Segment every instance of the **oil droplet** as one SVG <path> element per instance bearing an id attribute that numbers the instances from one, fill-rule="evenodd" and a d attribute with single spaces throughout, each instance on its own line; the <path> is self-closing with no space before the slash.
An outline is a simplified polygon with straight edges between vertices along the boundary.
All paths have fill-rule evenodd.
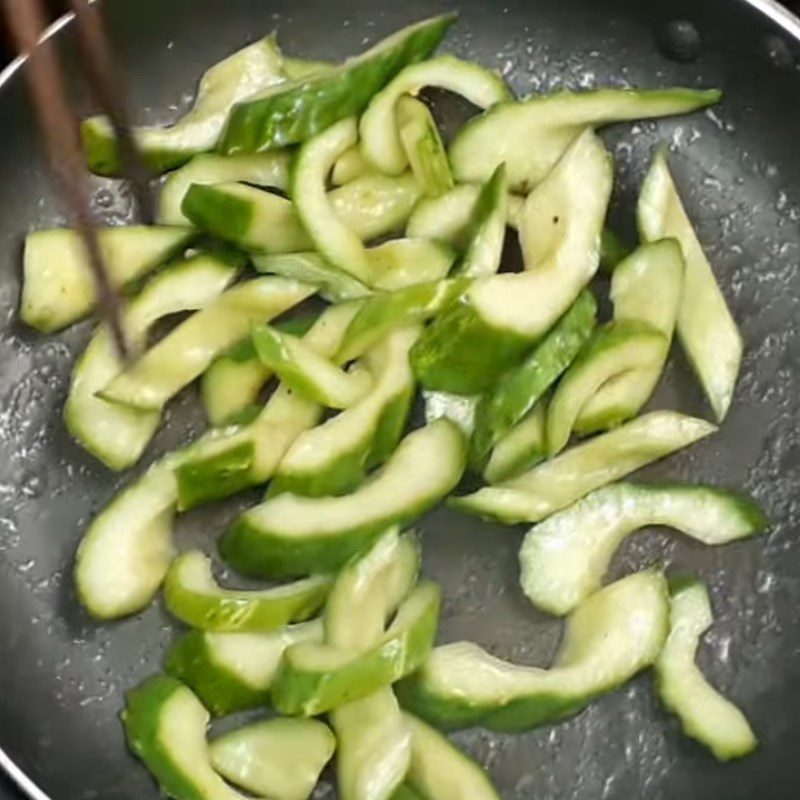
<path id="1" fill-rule="evenodd" d="M 692 63 L 699 57 L 702 41 L 698 30 L 694 24 L 686 20 L 675 20 L 666 24 L 657 36 L 657 44 L 660 52 L 667 58 L 679 63 Z"/>

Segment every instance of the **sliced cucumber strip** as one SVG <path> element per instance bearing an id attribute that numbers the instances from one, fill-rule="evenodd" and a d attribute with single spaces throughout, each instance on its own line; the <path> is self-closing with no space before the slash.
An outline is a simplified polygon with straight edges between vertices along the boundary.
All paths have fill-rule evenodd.
<path id="1" fill-rule="evenodd" d="M 364 371 L 346 372 L 316 352 L 314 348 L 303 343 L 302 339 L 284 333 L 268 325 L 262 325 L 253 329 L 251 336 L 258 358 L 285 383 L 287 387 L 312 400 L 330 408 L 347 408 L 358 402 L 371 389 L 372 381 L 368 373 Z"/>
<path id="2" fill-rule="evenodd" d="M 218 299 L 182 323 L 106 385 L 100 393 L 104 399 L 147 410 L 159 410 L 173 396 L 201 374 L 218 355 L 247 335 L 253 324 L 267 322 L 313 294 L 316 289 L 305 284 L 274 277 L 264 277 L 251 280 L 234 287 L 221 295 Z"/>
<path id="3" fill-rule="evenodd" d="M 393 622 L 375 645 L 360 653 L 326 644 L 305 643 L 292 646 L 285 653 L 272 687 L 272 704 L 283 714 L 311 716 L 326 712 L 367 696 L 378 689 L 388 686 L 413 672 L 423 663 L 432 646 L 436 631 L 440 602 L 440 589 L 435 583 L 422 581 L 400 606 Z"/>
<path id="4" fill-rule="evenodd" d="M 146 607 L 158 591 L 174 555 L 172 528 L 176 498 L 176 489 L 168 461 L 162 460 L 148 470 L 142 477 L 113 499 L 88 527 L 78 548 L 75 569 L 75 581 L 79 599 L 90 614 L 99 619 L 114 619 L 135 613 Z"/>
<path id="5" fill-rule="evenodd" d="M 404 327 L 430 319 L 454 302 L 472 284 L 469 279 L 457 278 L 412 286 L 408 288 L 374 296 L 365 301 L 348 328 L 338 356 L 341 361 L 348 361 L 361 355 L 382 339 L 394 328 Z"/>
<path id="6" fill-rule="evenodd" d="M 626 372 L 609 379 L 583 407 L 573 427 L 577 433 L 585 434 L 608 428 L 636 414 L 651 396 L 660 378 L 667 357 L 677 318 L 683 281 L 684 265 L 680 247 L 676 240 L 667 239 L 643 246 L 617 266 L 611 280 L 611 297 L 614 304 L 614 319 L 623 323 L 636 322 L 646 324 L 659 331 L 664 337 L 663 354 L 647 367 Z"/>
<path id="7" fill-rule="evenodd" d="M 741 336 L 683 205 L 669 170 L 665 151 L 659 151 L 642 187 L 637 214 L 641 235 L 646 242 L 674 236 L 680 243 L 685 261 L 685 273 L 677 323 L 678 336 L 719 422 L 723 420 L 730 406 L 741 362 L 743 347 Z"/>
<path id="8" fill-rule="evenodd" d="M 331 174 L 331 181 L 334 186 L 341 186 L 371 171 L 372 167 L 364 157 L 359 146 L 354 145 L 342 154 L 337 160 L 333 167 Z"/>
<path id="9" fill-rule="evenodd" d="M 20 315 L 25 323 L 43 332 L 55 332 L 88 315 L 96 304 L 96 289 L 82 240 L 76 231 L 61 228 L 34 232 L 26 236 L 23 263 L 23 280 Z M 98 235 L 110 281 L 115 288 L 125 288 L 177 254 L 195 235 L 189 228 L 131 226 L 100 229 Z"/>
<path id="10" fill-rule="evenodd" d="M 486 181 L 500 163 L 506 163 L 509 181 L 514 191 L 525 193 L 541 182 L 584 128 L 629 120 L 667 116 L 686 113 L 716 103 L 721 96 L 719 91 L 676 88 L 651 90 L 603 89 L 581 93 L 566 91 L 498 105 L 465 125 L 452 145 L 450 155 L 456 181 Z"/>
<path id="11" fill-rule="evenodd" d="M 760 509 L 748 498 L 722 490 L 701 486 L 653 486 L 622 483 L 600 489 L 531 529 L 526 535 L 520 552 L 521 584 L 524 592 L 539 609 L 558 615 L 567 614 L 598 588 L 615 552 L 628 536 L 645 526 L 658 525 L 671 527 L 707 545 L 720 545 L 764 531 L 766 520 Z"/>
<path id="12" fill-rule="evenodd" d="M 366 296 L 371 293 L 370 287 L 343 271 L 328 264 L 322 256 L 315 252 L 298 252 L 293 253 L 256 256 L 253 260 L 254 267 L 260 273 L 277 275 L 317 286 L 319 295 L 329 301 L 335 303 Z"/>
<path id="13" fill-rule="evenodd" d="M 413 395 L 414 381 L 408 362 L 408 352 L 420 333 L 415 329 L 401 329 L 392 333 L 368 355 L 367 362 L 374 377 L 372 389 L 366 397 L 349 409 L 300 435 L 289 449 L 279 465 L 270 489 L 271 496 L 285 492 L 314 497 L 344 494 L 357 488 L 363 481 L 369 468 L 379 464 L 392 454 L 405 427 Z"/>
<path id="14" fill-rule="evenodd" d="M 336 69 L 338 65 L 329 62 L 288 57 L 283 58 L 283 65 L 284 71 L 288 79 L 292 81 L 301 80 L 314 76 L 330 73 Z"/>
<path id="15" fill-rule="evenodd" d="M 475 428 L 471 441 L 471 461 L 478 469 L 485 464 L 489 452 L 542 399 L 544 395 L 574 360 L 591 335 L 595 325 L 597 305 L 593 295 L 589 290 L 584 290 L 566 313 L 561 317 L 538 345 L 520 365 L 502 376 L 495 387 L 484 394 L 476 410 Z"/>
<path id="16" fill-rule="evenodd" d="M 483 474 L 488 483 L 498 483 L 530 469 L 546 457 L 546 419 L 544 402 L 535 406 L 527 416 L 507 433 L 495 444 Z"/>
<path id="17" fill-rule="evenodd" d="M 411 355 L 415 370 L 424 387 L 462 394 L 478 393 L 493 385 L 506 370 L 514 366 L 569 307 L 594 274 L 599 262 L 599 241 L 612 184 L 611 161 L 601 142 L 588 129 L 572 145 L 547 178 L 529 195 L 522 215 L 520 233 L 526 269 L 523 273 L 504 273 L 478 281 L 429 327 Z"/>
<path id="18" fill-rule="evenodd" d="M 453 179 L 445 149 L 435 121 L 427 106 L 415 98 L 407 95 L 399 97 L 396 107 L 397 123 L 399 127 L 399 137 L 407 160 L 425 195 L 436 197 L 453 188 Z"/>
<path id="19" fill-rule="evenodd" d="M 222 716 L 246 709 L 263 707 L 268 703 L 270 686 L 284 652 L 292 644 L 307 641 L 321 641 L 323 636 L 322 622 L 318 619 L 264 633 L 218 633 L 203 631 L 191 631 L 178 639 L 168 653 L 165 666 L 167 672 L 190 687 L 214 716 Z"/>
<path id="20" fill-rule="evenodd" d="M 273 718 L 245 726 L 215 739 L 210 746 L 211 762 L 215 770 L 230 782 L 258 796 L 268 797 L 272 800 L 308 800 L 326 764 L 330 761 L 336 746 L 336 739 L 328 727 L 317 720 Z"/>
<path id="21" fill-rule="evenodd" d="M 555 455 L 567 445 L 574 423 L 589 400 L 608 382 L 631 371 L 649 370 L 661 363 L 668 343 L 664 336 L 656 329 L 642 323 L 627 321 L 615 321 L 599 328 L 572 364 L 556 388 L 547 413 L 547 449 L 549 457 Z M 614 427 L 635 415 L 640 408 L 625 403 L 615 410 L 615 417 L 605 421 L 608 427 Z"/>
<path id="22" fill-rule="evenodd" d="M 226 589 L 219 586 L 212 575 L 210 559 L 200 551 L 191 551 L 181 555 L 172 563 L 164 584 L 164 597 L 167 608 L 174 616 L 191 627 L 220 632 L 260 632 L 272 630 L 293 622 L 301 622 L 313 615 L 324 603 L 331 586 L 331 578 L 324 576 L 316 576 L 268 589 L 257 591 Z"/>
<path id="23" fill-rule="evenodd" d="M 387 526 L 417 517 L 449 493 L 459 481 L 465 465 L 464 441 L 461 432 L 449 421 L 439 420 L 406 437 L 381 471 L 353 494 L 334 498 L 307 498 L 286 494 L 273 498 L 245 513 L 224 536 L 221 543 L 222 554 L 229 563 L 244 574 L 267 575 L 287 575 L 334 569 L 362 550 Z"/>
<path id="24" fill-rule="evenodd" d="M 403 238 L 389 241 L 366 250 L 372 276 L 372 284 L 375 288 L 388 291 L 395 291 L 409 286 L 437 281 L 446 277 L 456 259 L 456 252 L 446 243 L 426 239 L 410 238 Z"/>
<path id="25" fill-rule="evenodd" d="M 95 395 L 123 368 L 107 330 L 104 326 L 99 329 L 75 365 L 69 393 L 64 410 L 64 419 L 69 432 L 86 449 L 112 469 L 120 470 L 132 466 L 139 458 L 158 427 L 161 417 L 159 412 L 142 411 L 102 400 Z M 160 318 L 172 313 L 199 309 L 215 299 L 236 277 L 237 267 L 213 256 L 199 255 L 166 269 L 152 280 L 124 310 L 123 325 L 130 345 L 136 350 L 142 349 L 149 327 Z"/>
<path id="26" fill-rule="evenodd" d="M 457 395 L 444 392 L 434 392 L 426 391 L 422 393 L 424 402 L 426 423 L 441 418 L 445 418 L 455 423 L 462 431 L 466 437 L 470 437 L 474 429 L 474 421 L 475 413 L 479 400 L 479 396 L 471 396 Z"/>
<path id="27" fill-rule="evenodd" d="M 374 95 L 407 65 L 424 59 L 436 48 L 456 16 L 449 14 L 424 20 L 398 31 L 359 56 L 348 60 L 334 69 L 291 82 L 238 104 L 231 112 L 219 148 L 225 154 L 262 151 L 306 141 L 342 119 L 361 113 Z"/>
<path id="28" fill-rule="evenodd" d="M 448 500 L 451 506 L 470 513 L 508 523 L 537 522 L 570 505 L 592 491 L 613 482 L 638 469 L 686 447 L 716 431 L 717 427 L 703 420 L 671 411 L 652 412 L 625 424 L 616 430 L 602 435 L 564 452 L 557 457 L 497 486 L 483 488 L 472 494 Z"/>
<path id="29" fill-rule="evenodd" d="M 414 716 L 406 713 L 404 719 L 411 732 L 411 759 L 406 783 L 425 798 L 435 798 L 439 800 L 501 800 L 485 770 L 455 747 L 441 734 Z"/>
<path id="30" fill-rule="evenodd" d="M 405 94 L 416 94 L 425 87 L 433 86 L 451 91 L 461 95 L 479 108 L 487 108 L 499 102 L 510 99 L 509 89 L 500 75 L 473 63 L 464 61 L 449 55 L 443 55 L 405 68 L 384 88 L 372 98 L 360 121 L 361 149 L 367 160 L 385 174 L 398 174 L 404 170 L 408 162 L 398 131 L 395 116 L 395 109 L 401 96 Z"/>
<path id="31" fill-rule="evenodd" d="M 568 619 L 563 645 L 554 666 L 548 669 L 515 665 L 494 657 L 477 645 L 467 642 L 460 642 L 435 648 L 416 677 L 399 687 L 401 701 L 414 712 L 439 726 L 457 728 L 475 725 L 494 730 L 517 731 L 526 730 L 573 714 L 583 709 L 595 698 L 616 689 L 657 659 L 667 635 L 669 610 L 666 580 L 660 573 L 649 571 L 629 576 L 608 586 L 584 601 Z"/>
<path id="32" fill-rule="evenodd" d="M 698 581 L 692 580 L 673 588 L 670 606 L 670 631 L 661 654 L 655 664 L 656 679 L 659 695 L 667 709 L 678 716 L 685 734 L 708 747 L 718 760 L 725 761 L 745 756 L 757 748 L 758 742 L 744 714 L 710 684 L 694 661 L 701 637 L 713 624 L 713 615 L 706 587 Z"/>
<path id="33" fill-rule="evenodd" d="M 501 164 L 481 190 L 472 211 L 468 241 L 464 255 L 459 268 L 459 273 L 469 277 L 483 277 L 494 274 L 499 270 L 505 237 L 508 212 L 508 200 L 505 167 Z"/>
<path id="34" fill-rule="evenodd" d="M 209 714 L 194 694 L 180 682 L 168 676 L 158 675 L 149 679 L 126 695 L 126 708 L 121 714 L 130 749 L 143 761 L 165 795 L 186 800 L 244 800 L 243 796 L 228 785 L 212 768 L 206 736 Z"/>
<path id="35" fill-rule="evenodd" d="M 169 175 L 162 187 L 159 204 L 159 223 L 167 225 L 190 225 L 190 220 L 183 214 L 181 207 L 185 196 L 191 185 L 206 185 L 241 181 L 261 186 L 273 187 L 284 191 L 288 188 L 290 154 L 284 151 L 276 151 L 268 153 L 227 157 L 214 154 L 205 154 L 194 157 L 189 163 Z"/>

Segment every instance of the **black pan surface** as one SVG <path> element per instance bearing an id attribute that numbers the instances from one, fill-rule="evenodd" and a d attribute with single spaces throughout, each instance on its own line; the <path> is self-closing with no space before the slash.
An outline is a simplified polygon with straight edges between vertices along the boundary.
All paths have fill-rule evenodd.
<path id="1" fill-rule="evenodd" d="M 648 477 L 686 479 L 744 488 L 764 504 L 773 523 L 768 537 L 712 551 L 655 530 L 628 542 L 614 563 L 614 575 L 659 562 L 698 571 L 711 587 L 717 620 L 701 655 L 709 676 L 746 709 L 763 744 L 756 756 L 725 767 L 683 737 L 655 701 L 649 675 L 600 701 L 571 721 L 518 737 L 466 731 L 455 738 L 489 768 L 503 798 L 551 800 L 793 800 L 800 796 L 800 535 L 800 273 L 800 46 L 800 26 L 765 0 L 465 0 L 461 3 L 415 0 L 379 5 L 375 1 L 275 0 L 117 0 L 105 4 L 111 33 L 130 79 L 135 107 L 141 122 L 171 121 L 188 104 L 197 76 L 210 63 L 275 27 L 288 53 L 338 59 L 410 21 L 456 6 L 462 15 L 445 48 L 501 69 L 519 93 L 601 85 L 704 85 L 724 88 L 725 100 L 714 110 L 688 118 L 614 128 L 604 135 L 617 161 L 618 183 L 613 211 L 616 226 L 630 236 L 637 188 L 656 144 L 671 145 L 673 169 L 748 345 L 734 408 L 718 436 L 646 472 Z M 20 75 L 15 73 L 0 90 L 0 638 L 0 749 L 52 800 L 149 800 L 158 794 L 147 774 L 126 751 L 117 717 L 125 690 L 156 669 L 174 628 L 159 606 L 117 625 L 96 625 L 79 609 L 70 574 L 76 543 L 86 522 L 128 478 L 111 475 L 70 441 L 59 418 L 72 361 L 91 331 L 87 323 L 56 337 L 42 338 L 21 326 L 17 317 L 21 242 L 25 232 L 64 221 L 47 181 Z M 422 522 L 426 572 L 445 587 L 440 639 L 473 638 L 503 657 L 544 666 L 556 650 L 560 627 L 532 610 L 517 588 L 516 553 L 521 533 L 437 509 Z M 217 533 L 251 497 L 180 519 L 179 542 L 212 548 Z M 654 404 L 709 415 L 679 353 Z M 191 390 L 176 401 L 148 458 L 177 443 L 200 418 Z M 96 180 L 96 203 L 111 224 L 129 219 L 129 197 L 108 181 Z M 696 54 L 664 46 L 664 27 L 673 20 L 690 20 L 703 41 Z M 56 36 L 70 52 L 70 26 Z M 315 797 L 334 797 L 327 783 Z"/>

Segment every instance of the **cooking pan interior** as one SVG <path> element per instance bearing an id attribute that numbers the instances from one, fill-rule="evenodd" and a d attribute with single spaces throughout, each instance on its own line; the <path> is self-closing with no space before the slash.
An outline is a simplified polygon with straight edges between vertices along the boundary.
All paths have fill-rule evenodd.
<path id="1" fill-rule="evenodd" d="M 637 188 L 656 145 L 668 143 L 677 180 L 744 335 L 748 350 L 733 409 L 719 435 L 647 471 L 647 478 L 694 480 L 747 489 L 764 505 L 772 522 L 768 537 L 712 551 L 654 530 L 627 543 L 614 562 L 614 576 L 655 562 L 698 572 L 710 585 L 717 621 L 703 648 L 702 661 L 715 683 L 744 707 L 761 739 L 761 750 L 741 763 L 721 765 L 683 737 L 655 701 L 649 676 L 644 676 L 565 723 L 519 736 L 466 731 L 455 738 L 489 768 L 503 798 L 554 800 L 797 798 L 800 775 L 800 546 L 797 499 L 800 495 L 800 331 L 800 57 L 790 35 L 747 3 L 734 0 L 507 0 L 503 4 L 466 0 L 445 49 L 500 69 L 518 93 L 599 86 L 718 86 L 726 93 L 718 108 L 687 118 L 615 127 L 603 135 L 616 159 L 617 181 L 612 217 L 616 228 L 631 238 Z M 124 690 L 155 670 L 175 628 L 158 605 L 121 624 L 97 625 L 78 606 L 70 577 L 75 546 L 87 521 L 128 478 L 110 474 L 69 440 L 60 417 L 73 359 L 90 334 L 88 322 L 56 337 L 39 337 L 18 323 L 21 238 L 29 230 L 63 223 L 40 156 L 20 73 L 0 90 L 0 659 L 0 747 L 53 800 L 144 800 L 157 797 L 156 786 L 126 751 L 118 718 Z M 285 51 L 306 57 L 341 58 L 409 21 L 450 8 L 452 4 L 422 0 L 384 4 L 363 0 L 340 4 L 316 0 L 117 0 L 105 4 L 111 35 L 128 75 L 136 117 L 143 122 L 168 122 L 188 105 L 196 78 L 207 65 L 275 27 Z M 522 532 L 437 509 L 421 522 L 425 572 L 445 589 L 439 641 L 469 638 L 512 660 L 545 666 L 556 650 L 561 626 L 532 610 L 517 587 L 516 553 Z M 181 518 L 178 542 L 213 549 L 216 535 L 255 495 Z M 654 405 L 708 415 L 682 355 L 675 355 Z M 145 460 L 178 443 L 200 419 L 194 390 L 181 394 Z M 130 217 L 130 199 L 116 184 L 97 179 L 95 203 L 111 224 Z M 702 38 L 696 53 L 665 43 L 665 25 L 674 20 L 690 20 Z M 70 53 L 70 27 L 56 37 Z M 327 783 L 316 797 L 335 796 Z"/>

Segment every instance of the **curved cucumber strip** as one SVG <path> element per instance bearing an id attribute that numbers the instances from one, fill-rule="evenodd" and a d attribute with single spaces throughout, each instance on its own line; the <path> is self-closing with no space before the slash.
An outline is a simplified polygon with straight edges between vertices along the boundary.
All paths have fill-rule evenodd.
<path id="1" fill-rule="evenodd" d="M 456 252 L 447 244 L 426 239 L 404 238 L 389 241 L 366 250 L 372 276 L 372 284 L 375 288 L 387 291 L 395 291 L 409 286 L 437 281 L 446 277 L 456 259 Z"/>
<path id="2" fill-rule="evenodd" d="M 215 770 L 230 782 L 256 795 L 277 800 L 307 800 L 315 787 L 322 770 L 331 758 L 336 746 L 336 739 L 328 727 L 318 720 L 273 718 L 245 726 L 215 739 L 210 746 L 211 762 Z"/>
<path id="3" fill-rule="evenodd" d="M 707 680 L 695 663 L 695 658 L 701 636 L 713 624 L 713 616 L 706 587 L 698 581 L 689 581 L 673 589 L 670 606 L 670 631 L 661 654 L 655 664 L 656 681 L 659 695 L 667 709 L 678 716 L 684 733 L 708 747 L 719 760 L 724 761 L 745 756 L 757 747 L 758 742 L 744 714 L 730 701 L 719 693 Z"/>
<path id="4" fill-rule="evenodd" d="M 206 736 L 209 714 L 191 690 L 173 678 L 159 675 L 149 679 L 126 695 L 126 708 L 121 714 L 130 749 L 144 762 L 165 795 L 188 800 L 243 800 L 243 796 L 228 785 L 212 768 Z"/>
<path id="5" fill-rule="evenodd" d="M 635 415 L 648 400 L 659 380 L 667 357 L 677 318 L 683 282 L 684 265 L 680 247 L 676 240 L 666 239 L 641 247 L 616 267 L 611 282 L 611 297 L 614 304 L 614 319 L 623 323 L 636 322 L 651 326 L 665 337 L 661 355 L 649 366 L 624 373 L 608 380 L 583 407 L 574 425 L 576 433 L 589 433 L 612 426 L 626 418 Z"/>
<path id="6" fill-rule="evenodd" d="M 191 185 L 204 185 L 235 182 L 243 182 L 285 190 L 288 188 L 290 155 L 282 150 L 268 153 L 227 157 L 214 154 L 204 154 L 195 157 L 183 167 L 171 173 L 162 186 L 159 203 L 159 220 L 160 224 L 189 225 L 191 221 L 183 214 L 181 207 L 185 196 Z"/>
<path id="7" fill-rule="evenodd" d="M 567 614 L 598 588 L 615 552 L 629 535 L 646 526 L 659 525 L 671 527 L 707 545 L 719 545 L 759 533 L 766 527 L 766 520 L 760 509 L 746 497 L 710 487 L 694 486 L 649 486 L 622 483 L 599 489 L 572 506 L 554 515 L 527 533 L 520 552 L 521 584 L 524 592 L 539 609 L 558 615 Z"/>
<path id="8" fill-rule="evenodd" d="M 501 164 L 481 190 L 472 211 L 468 243 L 458 272 L 468 277 L 477 278 L 495 274 L 499 270 L 505 237 L 508 213 L 508 200 L 505 167 Z"/>
<path id="9" fill-rule="evenodd" d="M 335 69 L 296 80 L 238 104 L 231 112 L 219 148 L 224 154 L 251 153 L 307 141 L 340 120 L 361 113 L 374 95 L 407 65 L 424 59 L 436 48 L 455 19 L 455 15 L 449 14 L 424 20 L 398 31 L 359 56 L 349 59 Z"/>
<path id="10" fill-rule="evenodd" d="M 123 368 L 105 326 L 96 333 L 75 365 L 69 393 L 64 410 L 65 423 L 70 433 L 81 445 L 111 468 L 119 470 L 132 466 L 139 458 L 158 427 L 161 417 L 159 412 L 141 411 L 103 400 L 95 395 Z M 129 303 L 124 312 L 123 323 L 129 342 L 136 351 L 141 349 L 151 325 L 160 318 L 172 313 L 199 309 L 216 298 L 236 278 L 237 268 L 213 256 L 199 255 L 165 270 L 148 284 L 141 293 Z"/>
<path id="11" fill-rule="evenodd" d="M 743 347 L 741 336 L 686 212 L 669 171 L 665 152 L 659 151 L 642 187 L 637 214 L 640 233 L 646 242 L 674 236 L 680 243 L 685 261 L 685 273 L 677 323 L 678 336 L 718 420 L 723 421 L 730 406 L 741 362 Z"/>
<path id="12" fill-rule="evenodd" d="M 469 279 L 457 278 L 416 285 L 389 293 L 376 295 L 365 301 L 348 328 L 338 355 L 340 361 L 348 361 L 361 355 L 384 338 L 392 329 L 409 326 L 430 319 L 454 302 L 472 284 Z"/>
<path id="13" fill-rule="evenodd" d="M 323 636 L 322 620 L 317 619 L 265 633 L 218 633 L 203 631 L 191 631 L 178 639 L 168 653 L 165 665 L 166 671 L 192 689 L 211 713 L 216 716 L 223 716 L 238 711 L 265 706 L 268 702 L 271 684 L 285 650 L 291 645 L 305 641 L 321 641 Z"/>
<path id="14" fill-rule="evenodd" d="M 349 496 L 330 498 L 307 498 L 286 494 L 273 498 L 245 513 L 224 536 L 221 543 L 222 557 L 243 574 L 268 575 L 289 575 L 318 570 L 325 571 L 339 567 L 354 554 L 362 550 L 387 526 L 416 518 L 449 493 L 459 481 L 465 465 L 464 443 L 461 432 L 449 421 L 439 420 L 407 436 L 387 463 L 375 477 Z"/>
<path id="15" fill-rule="evenodd" d="M 471 441 L 471 460 L 476 467 L 482 466 L 493 447 L 523 419 L 574 360 L 589 338 L 595 326 L 597 305 L 594 297 L 590 290 L 584 290 L 569 309 L 556 323 L 531 353 L 518 366 L 501 377 L 496 386 L 484 394 L 476 410 L 475 428 Z"/>
<path id="16" fill-rule="evenodd" d="M 257 355 L 264 365 L 277 375 L 287 387 L 314 401 L 331 408 L 347 408 L 355 404 L 370 390 L 372 382 L 368 374 L 362 371 L 348 373 L 337 367 L 328 359 L 321 356 L 310 345 L 304 345 L 301 339 L 284 333 L 268 325 L 253 328 L 251 336 Z"/>
<path id="17" fill-rule="evenodd" d="M 510 98 L 510 93 L 501 76 L 476 64 L 464 61 L 449 55 L 444 55 L 405 68 L 384 88 L 372 98 L 360 121 L 361 149 L 366 159 L 385 174 L 398 174 L 404 170 L 408 162 L 396 124 L 395 109 L 401 96 L 405 94 L 416 94 L 425 87 L 433 86 L 451 91 L 461 95 L 478 107 L 485 108 Z"/>
<path id="18" fill-rule="evenodd" d="M 218 299 L 187 319 L 107 384 L 100 394 L 104 399 L 147 410 L 158 410 L 172 397 L 201 374 L 218 355 L 246 336 L 253 324 L 263 323 L 282 313 L 313 294 L 314 288 L 304 284 L 279 278 L 265 277 L 251 280 L 234 287 L 221 295 Z"/>
<path id="19" fill-rule="evenodd" d="M 200 551 L 192 551 L 182 555 L 172 563 L 164 584 L 164 597 L 167 608 L 174 616 L 190 626 L 206 630 L 222 632 L 260 632 L 272 630 L 287 624 L 306 620 L 323 605 L 331 586 L 331 578 L 318 576 L 260 591 L 250 591 L 226 589 L 219 586 L 212 575 L 210 559 Z"/>
<path id="20" fill-rule="evenodd" d="M 299 436 L 281 461 L 270 489 L 271 496 L 286 492 L 315 497 L 342 494 L 355 489 L 364 479 L 369 468 L 381 463 L 393 452 L 405 427 L 413 393 L 414 381 L 408 362 L 408 352 L 420 333 L 414 329 L 402 329 L 391 334 L 369 354 L 368 363 L 374 377 L 372 388 L 368 395 L 349 409 Z"/>
<path id="21" fill-rule="evenodd" d="M 561 451 L 568 443 L 574 423 L 587 403 L 601 388 L 605 383 L 631 371 L 648 370 L 661 362 L 668 343 L 664 336 L 654 328 L 638 322 L 616 321 L 598 329 L 559 383 L 548 408 L 547 417 L 547 445 L 548 455 L 552 456 Z M 616 425 L 635 415 L 640 408 L 626 405 L 617 410 L 621 416 L 608 420 L 609 426 Z"/>
<path id="22" fill-rule="evenodd" d="M 451 744 L 443 735 L 414 716 L 406 713 L 404 719 L 411 732 L 411 758 L 406 783 L 424 798 L 435 798 L 439 800 L 500 800 L 485 770 Z"/>
<path id="23" fill-rule="evenodd" d="M 399 129 L 399 137 L 407 160 L 425 195 L 436 197 L 453 188 L 453 179 L 445 149 L 434 118 L 425 104 L 411 96 L 402 96 L 397 100 L 396 111 Z"/>
<path id="24" fill-rule="evenodd" d="M 486 481 L 491 484 L 503 481 L 529 469 L 546 458 L 546 423 L 545 407 L 542 403 L 535 406 L 530 413 L 495 444 L 483 473 Z"/>
<path id="25" fill-rule="evenodd" d="M 96 304 L 96 288 L 81 238 L 75 230 L 59 228 L 34 232 L 26 236 L 23 260 L 23 281 L 20 314 L 25 323 L 43 332 L 56 332 L 89 314 Z M 131 226 L 99 229 L 98 235 L 110 281 L 115 288 L 124 289 L 178 253 L 196 233 L 187 228 Z"/>
<path id="26" fill-rule="evenodd" d="M 478 281 L 429 327 L 411 355 L 415 370 L 424 387 L 462 394 L 478 393 L 493 385 L 506 370 L 518 364 L 522 357 L 552 326 L 569 307 L 594 274 L 599 262 L 599 241 L 612 184 L 611 161 L 602 143 L 588 130 L 576 140 L 547 178 L 527 198 L 520 222 L 520 236 L 526 268 L 524 273 L 504 273 Z"/>
<path id="27" fill-rule="evenodd" d="M 272 687 L 272 704 L 283 714 L 313 716 L 362 698 L 407 676 L 421 665 L 430 651 L 436 632 L 440 602 L 440 589 L 431 582 L 421 582 L 400 606 L 393 622 L 375 645 L 360 653 L 324 644 L 307 643 L 295 645 L 286 651 Z"/>
<path id="28" fill-rule="evenodd" d="M 622 121 L 682 114 L 716 103 L 721 95 L 719 91 L 676 88 L 651 90 L 603 89 L 582 93 L 562 92 L 499 105 L 465 125 L 452 145 L 450 155 L 456 181 L 486 181 L 500 163 L 506 163 L 511 189 L 525 194 L 545 177 L 583 129 Z"/>
<path id="29" fill-rule="evenodd" d="M 418 674 L 399 689 L 402 703 L 418 714 L 441 727 L 458 728 L 476 725 L 493 730 L 512 731 L 526 730 L 573 714 L 585 708 L 593 699 L 616 689 L 657 659 L 667 635 L 669 608 L 666 580 L 660 573 L 649 571 L 629 576 L 608 586 L 584 601 L 568 619 L 563 645 L 554 666 L 548 669 L 515 665 L 494 657 L 477 645 L 467 642 L 460 642 L 435 648 Z"/>
<path id="30" fill-rule="evenodd" d="M 333 167 L 331 174 L 331 183 L 335 186 L 341 186 L 371 171 L 373 166 L 365 159 L 358 145 L 354 145 L 339 157 Z"/>
<path id="31" fill-rule="evenodd" d="M 253 263 L 257 271 L 264 274 L 272 274 L 318 286 L 318 294 L 329 302 L 336 303 L 366 296 L 371 293 L 370 287 L 343 271 L 329 264 L 317 253 L 313 251 L 259 256 L 253 257 Z"/>
<path id="32" fill-rule="evenodd" d="M 160 587 L 174 555 L 172 532 L 176 498 L 175 484 L 168 461 L 163 460 L 152 467 L 137 481 L 113 499 L 88 527 L 78 548 L 75 569 L 75 580 L 79 599 L 90 614 L 99 619 L 112 619 L 136 613 L 148 605 Z"/>
<path id="33" fill-rule="evenodd" d="M 703 420 L 670 411 L 652 412 L 625 424 L 616 430 L 602 435 L 564 452 L 555 458 L 496 486 L 484 488 L 472 494 L 448 500 L 451 506 L 470 513 L 508 523 L 537 522 L 570 505 L 592 491 L 613 482 L 638 469 L 686 447 L 716 431 L 717 427 Z"/>
<path id="34" fill-rule="evenodd" d="M 134 129 L 133 133 L 144 160 L 155 172 L 163 172 L 184 163 L 195 154 L 213 150 L 222 132 L 228 114 L 237 103 L 255 93 L 285 81 L 281 55 L 273 36 L 268 36 L 242 49 L 210 68 L 201 78 L 193 108 L 176 123 L 168 128 L 151 127 Z M 122 169 L 121 156 L 112 127 L 105 117 L 92 117 L 82 122 L 81 133 L 91 171 L 104 175 L 119 175 Z"/>

